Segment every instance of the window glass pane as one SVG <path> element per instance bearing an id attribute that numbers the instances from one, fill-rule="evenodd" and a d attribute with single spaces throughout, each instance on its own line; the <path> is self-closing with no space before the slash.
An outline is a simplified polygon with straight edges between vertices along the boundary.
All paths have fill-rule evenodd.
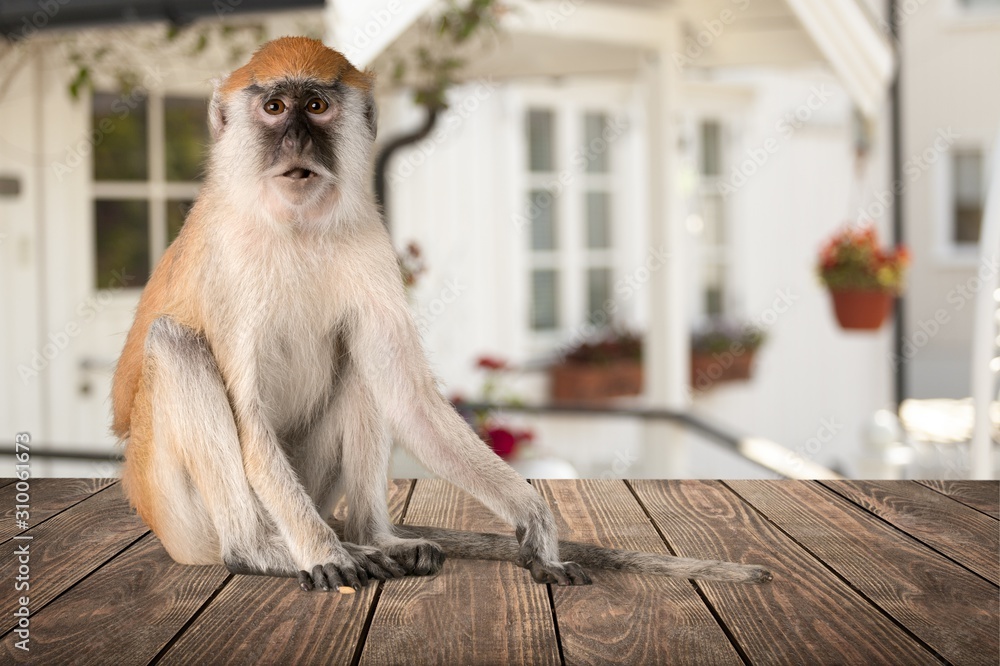
<path id="1" fill-rule="evenodd" d="M 610 170 L 609 145 L 603 135 L 608 124 L 607 115 L 602 113 L 587 113 L 584 117 L 584 137 L 585 153 L 588 159 L 586 173 L 606 173 Z"/>
<path id="2" fill-rule="evenodd" d="M 978 243 L 984 205 L 983 164 L 982 152 L 975 150 L 958 150 L 953 155 L 954 228 L 952 237 L 956 243 Z"/>
<path id="3" fill-rule="evenodd" d="M 612 274 L 610 268 L 589 268 L 587 272 L 587 304 L 588 320 L 593 324 L 607 323 L 609 317 L 607 312 L 602 313 L 611 297 Z"/>
<path id="4" fill-rule="evenodd" d="M 94 179 L 99 180 L 131 181 L 148 179 L 147 141 L 147 107 L 145 99 L 135 102 L 130 98 L 107 93 L 93 93 L 93 105 Z"/>
<path id="5" fill-rule="evenodd" d="M 706 246 L 715 247 L 724 245 L 727 241 L 724 202 L 722 195 L 716 192 L 710 192 L 701 196 L 702 241 Z"/>
<path id="6" fill-rule="evenodd" d="M 601 191 L 591 191 L 586 193 L 585 198 L 587 247 L 593 249 L 603 249 L 611 247 L 610 193 Z"/>
<path id="7" fill-rule="evenodd" d="M 170 181 L 199 181 L 209 139 L 207 123 L 208 100 L 200 98 L 167 97 L 164 102 L 166 169 L 166 178 Z"/>
<path id="8" fill-rule="evenodd" d="M 703 121 L 700 128 L 701 140 L 701 159 L 700 166 L 701 174 L 707 176 L 717 176 L 722 172 L 721 164 L 722 158 L 721 149 L 721 128 L 719 123 L 715 121 Z"/>
<path id="9" fill-rule="evenodd" d="M 557 246 L 556 216 L 555 212 L 556 200 L 548 190 L 532 190 L 529 194 L 530 211 L 532 216 L 531 233 L 531 249 L 535 251 L 546 251 L 555 250 Z"/>
<path id="10" fill-rule="evenodd" d="M 555 122 L 554 113 L 550 110 L 533 109 L 528 111 L 528 117 L 527 121 L 528 133 L 529 170 L 535 172 L 553 171 L 555 167 L 554 146 L 555 142 L 554 131 Z"/>
<path id="11" fill-rule="evenodd" d="M 532 271 L 531 280 L 531 327 L 535 330 L 551 330 L 558 328 L 558 275 L 556 271 L 551 269 L 537 269 Z"/>
<path id="12" fill-rule="evenodd" d="M 144 200 L 96 200 L 95 205 L 95 230 L 96 268 L 95 285 L 100 289 L 141 286 L 145 284 L 150 272 L 148 202 Z M 127 285 L 122 284 L 123 276 L 128 276 Z"/>
<path id="13" fill-rule="evenodd" d="M 718 262 L 709 262 L 703 263 L 703 303 L 706 316 L 714 317 L 724 314 L 725 306 L 725 266 Z"/>
<path id="14" fill-rule="evenodd" d="M 180 231 L 188 213 L 193 205 L 193 201 L 189 200 L 168 200 L 166 203 L 167 239 L 167 244 L 171 243 L 177 236 Z"/>

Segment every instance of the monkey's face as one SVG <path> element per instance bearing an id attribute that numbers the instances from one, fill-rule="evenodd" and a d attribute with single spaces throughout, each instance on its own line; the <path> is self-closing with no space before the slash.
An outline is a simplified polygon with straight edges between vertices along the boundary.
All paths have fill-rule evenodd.
<path id="1" fill-rule="evenodd" d="M 255 85 L 248 88 L 254 108 L 252 115 L 256 128 L 256 152 L 259 161 L 257 166 L 265 181 L 265 186 L 293 206 L 300 206 L 333 193 L 338 183 L 338 157 L 336 147 L 338 143 L 338 120 L 345 108 L 344 91 L 337 91 L 337 85 L 325 86 L 312 82 L 287 81 L 267 89 Z"/>

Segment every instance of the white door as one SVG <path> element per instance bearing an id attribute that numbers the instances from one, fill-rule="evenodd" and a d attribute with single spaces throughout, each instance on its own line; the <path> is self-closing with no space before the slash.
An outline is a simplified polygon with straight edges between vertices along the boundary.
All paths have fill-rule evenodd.
<path id="1" fill-rule="evenodd" d="M 110 394 L 112 374 L 149 273 L 179 229 L 196 194 L 207 141 L 207 99 L 202 93 L 168 94 L 139 88 L 126 92 L 99 91 L 74 104 L 81 109 L 75 124 L 46 139 L 49 146 L 69 146 L 63 166 L 55 165 L 47 175 L 48 201 L 45 305 L 47 338 L 41 341 L 39 364 L 48 364 L 38 376 L 43 388 L 47 427 L 44 440 L 54 448 L 103 453 L 115 452 L 114 439 L 110 433 Z M 114 473 L 116 467 L 96 462 L 58 462 L 45 470 L 48 475 L 98 475 Z M 56 122 L 67 126 L 65 109 Z M 49 94 L 66 94 L 55 87 Z"/>

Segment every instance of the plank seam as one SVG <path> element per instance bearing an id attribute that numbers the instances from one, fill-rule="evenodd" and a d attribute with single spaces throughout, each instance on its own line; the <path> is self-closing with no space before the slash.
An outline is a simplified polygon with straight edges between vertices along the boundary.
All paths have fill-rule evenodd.
<path id="1" fill-rule="evenodd" d="M 44 524 L 60 515 L 64 512 L 80 504 L 117 485 L 120 482 L 116 480 L 106 486 L 75 502 L 66 506 L 55 513 L 24 530 L 6 539 L 0 541 L 0 546 L 11 540 L 16 536 L 27 533 L 39 526 Z"/>
<path id="2" fill-rule="evenodd" d="M 235 574 L 229 573 L 222 582 L 188 619 L 180 629 L 171 637 L 160 651 L 148 662 L 150 665 L 158 663 L 174 645 L 194 623 L 207 608 L 229 583 L 234 578 Z"/>
<path id="3" fill-rule="evenodd" d="M 724 481 L 720 480 L 720 484 L 732 493 L 765 521 L 779 531 L 831 573 L 878 612 L 884 616 L 900 629 L 909 637 L 922 647 L 927 650 L 943 664 L 952 664 L 928 644 L 867 595 L 847 578 L 783 528 L 757 507 Z"/>
<path id="4" fill-rule="evenodd" d="M 817 480 L 818 485 L 835 496 L 859 508 L 900 533 L 914 540 L 923 546 L 945 558 L 995 587 L 1000 587 L 996 582 L 990 580 L 981 574 L 972 569 L 968 566 L 928 543 L 882 516 L 825 484 L 821 480 Z"/>
<path id="5" fill-rule="evenodd" d="M 715 607 L 695 580 L 687 579 L 688 583 L 692 586 L 705 606 L 733 647 L 741 661 L 747 666 L 751 666 L 751 661 L 748 655 L 740 644 L 732 630 L 728 627 Z M 630 482 L 623 479 L 623 483 L 632 495 L 669 552 L 672 556 L 677 557 L 677 553 L 666 537 L 660 527 L 647 508 Z"/>
<path id="6" fill-rule="evenodd" d="M 360 663 L 374 617 L 383 589 L 384 581 L 378 581 L 370 606 L 360 633 L 357 640 L 354 653 L 350 662 L 351 666 L 356 666 Z M 418 481 L 412 478 L 399 518 L 399 522 L 404 523 L 406 518 L 412 497 Z"/>
<path id="7" fill-rule="evenodd" d="M 1000 518 L 992 515 L 967 502 L 960 498 L 948 494 L 926 483 L 922 480 L 912 480 L 917 484 L 961 504 L 978 512 L 993 520 L 1000 521 Z"/>
<path id="8" fill-rule="evenodd" d="M 565 658 L 556 610 L 555 606 L 553 590 L 551 584 L 546 584 L 548 600 L 551 614 L 560 663 L 563 666 L 566 664 Z M 528 479 L 527 482 L 541 495 L 533 479 Z"/>

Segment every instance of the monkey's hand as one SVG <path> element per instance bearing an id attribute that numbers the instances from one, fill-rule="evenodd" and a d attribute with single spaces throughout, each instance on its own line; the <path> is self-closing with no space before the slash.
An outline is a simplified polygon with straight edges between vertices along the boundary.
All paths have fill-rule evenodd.
<path id="1" fill-rule="evenodd" d="M 534 581 L 543 584 L 553 583 L 561 586 L 578 585 L 588 585 L 592 582 L 590 577 L 578 563 L 570 561 L 562 562 L 550 556 L 546 557 L 543 553 L 555 553 L 555 548 L 545 548 L 544 531 L 535 530 L 529 531 L 524 528 L 517 528 L 516 533 L 520 546 L 514 563 L 529 570 Z"/>
<path id="2" fill-rule="evenodd" d="M 370 579 L 385 580 L 404 576 L 407 572 L 402 566 L 382 551 L 376 548 L 343 542 L 341 552 L 334 555 L 329 563 L 315 565 L 310 571 L 300 570 L 298 576 L 300 587 L 307 592 L 317 588 L 327 591 L 341 587 L 351 587 L 355 589 L 366 586 Z"/>
<path id="3" fill-rule="evenodd" d="M 424 576 L 438 573 L 443 566 L 445 559 L 445 553 L 439 545 L 425 539 L 395 538 L 382 544 L 385 552 L 395 561 L 402 565 L 408 575 Z"/>

